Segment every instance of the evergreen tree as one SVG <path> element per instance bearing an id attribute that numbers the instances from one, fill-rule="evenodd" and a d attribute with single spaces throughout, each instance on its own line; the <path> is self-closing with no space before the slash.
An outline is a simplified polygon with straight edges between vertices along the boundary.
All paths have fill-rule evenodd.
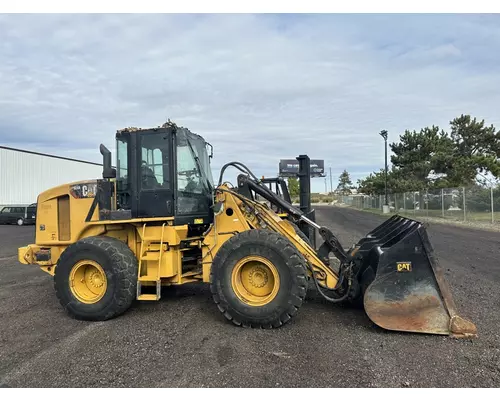
<path id="1" fill-rule="evenodd" d="M 339 177 L 339 183 L 337 187 L 337 190 L 340 194 L 345 195 L 351 194 L 352 184 L 352 182 L 348 172 L 345 169 Z"/>

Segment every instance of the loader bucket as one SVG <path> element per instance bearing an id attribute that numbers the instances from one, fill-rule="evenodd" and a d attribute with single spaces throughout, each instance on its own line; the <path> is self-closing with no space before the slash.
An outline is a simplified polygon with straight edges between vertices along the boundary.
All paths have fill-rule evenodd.
<path id="1" fill-rule="evenodd" d="M 474 324 L 460 317 L 457 313 L 450 289 L 430 243 L 425 227 L 417 221 L 396 215 L 386 221 L 360 240 L 356 246 L 356 257 L 360 270 L 360 274 L 371 282 L 364 291 L 364 307 L 367 314 L 373 322 L 384 329 L 422 333 L 449 335 L 457 337 L 477 337 L 477 331 Z"/>

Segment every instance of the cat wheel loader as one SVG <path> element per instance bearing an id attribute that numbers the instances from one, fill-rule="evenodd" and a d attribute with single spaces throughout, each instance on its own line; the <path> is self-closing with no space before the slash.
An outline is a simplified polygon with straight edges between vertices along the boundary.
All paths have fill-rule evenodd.
<path id="1" fill-rule="evenodd" d="M 112 168 L 110 151 L 102 144 L 103 166 L 102 179 L 64 184 L 41 193 L 38 198 L 35 243 L 17 249 L 20 263 L 37 265 L 53 277 L 55 292 L 63 308 L 74 318 L 86 320 L 108 320 L 125 312 L 134 301 L 156 301 L 160 299 L 162 286 L 204 282 L 209 284 L 215 304 L 226 319 L 239 326 L 255 328 L 278 328 L 296 316 L 306 296 L 309 284 L 313 285 L 323 298 L 332 303 L 349 302 L 363 305 L 367 315 L 378 326 L 389 330 L 471 337 L 477 334 L 475 325 L 458 315 L 451 293 L 434 253 L 425 229 L 420 222 L 399 216 L 391 217 L 350 248 L 344 248 L 332 231 L 308 218 L 305 213 L 271 190 L 241 162 L 230 162 L 222 167 L 218 183 L 214 184 L 210 167 L 213 149 L 202 137 L 169 121 L 158 128 L 126 128 L 116 132 L 116 168 Z M 300 222 L 314 229 L 324 242 L 316 249 L 297 226 Z M 240 170 L 235 186 L 223 179 L 227 168 Z M 268 202 L 256 201 L 256 195 Z"/>

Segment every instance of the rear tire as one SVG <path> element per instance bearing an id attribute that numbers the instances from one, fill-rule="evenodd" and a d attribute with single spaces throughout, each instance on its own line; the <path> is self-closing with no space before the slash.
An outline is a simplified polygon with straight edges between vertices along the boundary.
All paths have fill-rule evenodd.
<path id="1" fill-rule="evenodd" d="M 213 298 L 222 314 L 236 325 L 255 328 L 277 328 L 288 322 L 298 311 L 306 296 L 307 286 L 306 261 L 293 244 L 283 236 L 275 232 L 264 230 L 249 230 L 236 235 L 224 243 L 217 253 L 212 263 L 210 285 Z"/>
<path id="2" fill-rule="evenodd" d="M 24 223 L 23 219 L 21 218 L 20 217 L 17 221 L 17 225 L 20 226 L 22 226 Z"/>
<path id="3" fill-rule="evenodd" d="M 55 269 L 54 284 L 56 294 L 61 304 L 71 317 L 83 320 L 101 321 L 113 318 L 123 313 L 130 307 L 136 296 L 138 262 L 130 248 L 123 242 L 115 238 L 103 236 L 85 238 L 71 245 L 62 254 Z"/>

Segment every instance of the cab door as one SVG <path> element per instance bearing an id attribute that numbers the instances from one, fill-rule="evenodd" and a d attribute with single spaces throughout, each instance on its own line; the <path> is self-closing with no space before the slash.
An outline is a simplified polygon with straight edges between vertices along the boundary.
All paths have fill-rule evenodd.
<path id="1" fill-rule="evenodd" d="M 172 133 L 170 129 L 162 129 L 141 133 L 137 148 L 137 152 L 136 156 L 139 163 L 139 169 L 137 174 L 138 202 L 138 218 L 159 217 L 169 217 L 174 215 L 174 208 L 172 158 Z"/>

